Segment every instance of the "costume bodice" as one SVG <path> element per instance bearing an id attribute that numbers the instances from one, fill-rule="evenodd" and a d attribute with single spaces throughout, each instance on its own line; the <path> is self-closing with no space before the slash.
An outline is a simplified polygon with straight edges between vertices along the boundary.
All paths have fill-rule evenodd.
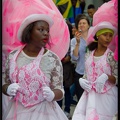
<path id="1" fill-rule="evenodd" d="M 42 91 L 42 87 L 45 86 L 49 86 L 50 81 L 44 74 L 41 70 L 39 66 L 44 50 L 44 48 L 42 48 L 37 57 L 29 64 L 25 65 L 20 68 L 19 69 L 16 62 L 17 60 L 17 58 L 19 54 L 23 48 L 23 47 L 15 53 L 13 57 L 10 61 L 10 78 L 12 82 L 14 82 L 19 83 L 20 87 L 21 87 L 18 92 L 19 93 L 17 93 L 19 97 L 18 97 L 19 99 L 18 100 L 26 107 L 34 105 L 38 103 L 39 103 L 44 100 Z"/>
<path id="2" fill-rule="evenodd" d="M 86 61 L 85 66 L 86 66 L 85 70 L 86 68 L 87 78 L 88 80 L 92 82 L 95 82 L 98 77 L 104 73 L 109 75 L 113 74 L 111 72 L 111 68 L 109 64 L 107 62 L 107 56 L 109 51 L 110 53 L 110 51 L 108 48 L 105 53 L 103 53 L 105 54 L 101 56 L 99 60 L 95 62 L 94 59 L 94 54 L 93 56 L 94 52 L 93 50 L 90 55 Z M 112 86 L 112 84 L 108 81 L 106 81 L 103 91 L 102 90 L 103 93 L 110 89 Z M 96 87 L 94 83 L 92 86 L 96 91 Z"/>

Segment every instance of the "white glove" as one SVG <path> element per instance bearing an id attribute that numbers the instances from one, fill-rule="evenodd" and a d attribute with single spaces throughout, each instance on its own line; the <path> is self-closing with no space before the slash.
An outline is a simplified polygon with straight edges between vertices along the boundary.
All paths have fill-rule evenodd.
<path id="1" fill-rule="evenodd" d="M 96 85 L 96 92 L 101 93 L 104 87 L 105 83 L 108 79 L 108 77 L 104 72 L 102 75 L 97 78 L 95 83 Z"/>
<path id="2" fill-rule="evenodd" d="M 18 83 L 13 83 L 9 85 L 7 89 L 7 94 L 11 96 L 15 96 L 17 92 L 17 91 L 20 87 Z"/>
<path id="3" fill-rule="evenodd" d="M 90 91 L 92 87 L 92 85 L 88 80 L 81 78 L 80 77 L 79 82 L 81 87 L 88 92 L 90 92 Z"/>
<path id="4" fill-rule="evenodd" d="M 55 95 L 53 91 L 47 86 L 45 87 L 43 87 L 43 95 L 44 99 L 45 99 L 50 102 L 54 99 Z"/>

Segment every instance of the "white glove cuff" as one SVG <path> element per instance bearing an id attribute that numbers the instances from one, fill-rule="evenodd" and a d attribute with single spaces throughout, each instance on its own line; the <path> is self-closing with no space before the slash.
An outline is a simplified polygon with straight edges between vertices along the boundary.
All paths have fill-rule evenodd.
<path id="1" fill-rule="evenodd" d="M 107 75 L 104 73 L 103 72 L 104 78 L 104 79 L 108 80 L 108 75 Z"/>

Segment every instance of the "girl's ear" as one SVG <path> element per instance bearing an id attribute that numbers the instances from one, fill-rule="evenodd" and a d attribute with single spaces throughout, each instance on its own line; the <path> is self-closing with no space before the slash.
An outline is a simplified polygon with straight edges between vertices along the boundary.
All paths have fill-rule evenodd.
<path id="1" fill-rule="evenodd" d="M 97 41 L 98 41 L 98 37 L 95 35 L 93 38 Z"/>

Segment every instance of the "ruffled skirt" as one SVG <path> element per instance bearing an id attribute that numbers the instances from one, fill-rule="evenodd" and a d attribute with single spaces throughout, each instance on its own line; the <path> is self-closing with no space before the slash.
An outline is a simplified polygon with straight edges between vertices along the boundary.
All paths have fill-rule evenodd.
<path id="1" fill-rule="evenodd" d="M 44 101 L 41 103 L 31 107 L 24 107 L 19 101 L 16 109 L 16 102 L 12 100 L 11 99 L 11 103 L 9 103 L 8 109 L 4 115 L 3 116 L 3 120 L 68 120 L 68 119 L 62 110 L 59 106 L 56 101 L 50 102 Z"/>
<path id="2" fill-rule="evenodd" d="M 118 90 L 116 86 L 113 87 L 105 93 L 103 94 L 101 94 L 97 93 L 93 90 L 88 93 L 85 90 L 79 101 L 76 107 L 73 115 L 72 120 L 112 120 L 114 116 L 117 113 L 118 109 L 117 111 L 118 105 L 118 95 L 117 97 L 118 92 L 117 92 Z"/>

